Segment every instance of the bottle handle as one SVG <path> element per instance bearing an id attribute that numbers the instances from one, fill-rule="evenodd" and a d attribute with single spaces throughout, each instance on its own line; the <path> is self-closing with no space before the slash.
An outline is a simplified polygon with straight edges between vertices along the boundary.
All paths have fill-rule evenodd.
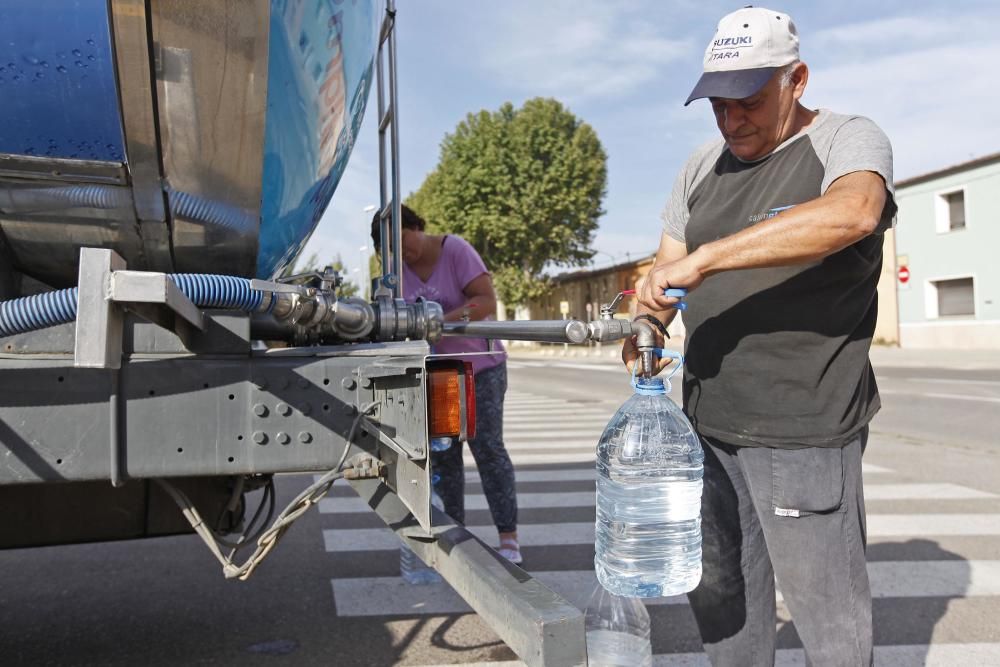
<path id="1" fill-rule="evenodd" d="M 683 354 L 674 350 L 665 348 L 658 348 L 654 350 L 654 354 L 660 358 L 667 357 L 672 359 L 677 362 L 670 373 L 665 379 L 666 382 L 677 373 L 678 370 L 683 366 L 684 360 Z"/>
<path id="2" fill-rule="evenodd" d="M 670 380 L 683 365 L 684 361 L 683 354 L 674 350 L 665 348 L 653 348 L 653 355 L 660 358 L 667 357 L 672 359 L 677 362 L 669 374 L 663 380 L 666 392 L 669 394 L 672 388 Z M 631 385 L 634 389 L 638 388 L 636 376 L 636 372 L 638 365 L 638 358 L 632 367 L 631 376 Z"/>

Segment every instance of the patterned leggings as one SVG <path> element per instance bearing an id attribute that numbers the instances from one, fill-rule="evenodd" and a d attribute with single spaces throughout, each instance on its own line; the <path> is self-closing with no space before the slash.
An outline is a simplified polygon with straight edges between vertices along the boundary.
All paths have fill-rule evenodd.
<path id="1" fill-rule="evenodd" d="M 493 520 L 499 532 L 514 532 L 517 524 L 517 506 L 513 465 L 503 443 L 503 403 L 507 385 L 506 362 L 484 370 L 475 375 L 477 436 L 468 442 L 477 466 Z M 448 450 L 432 453 L 432 470 L 441 476 L 436 489 L 443 502 L 445 510 L 457 523 L 465 524 L 463 445 L 457 441 Z"/>

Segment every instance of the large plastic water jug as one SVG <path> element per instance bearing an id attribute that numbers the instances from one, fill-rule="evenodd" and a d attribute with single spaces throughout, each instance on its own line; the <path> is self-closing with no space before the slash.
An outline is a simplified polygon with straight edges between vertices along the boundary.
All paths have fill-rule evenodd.
<path id="1" fill-rule="evenodd" d="M 595 569 L 599 581 L 609 591 L 621 596 L 654 597 L 682 594 L 696 588 L 701 576 L 701 503 L 704 454 L 698 437 L 682 411 L 669 397 L 669 380 L 633 378 L 635 394 L 622 405 L 604 430 L 597 449 L 597 504 Z M 668 350 L 661 353 L 677 358 L 680 366 L 680 355 Z"/>

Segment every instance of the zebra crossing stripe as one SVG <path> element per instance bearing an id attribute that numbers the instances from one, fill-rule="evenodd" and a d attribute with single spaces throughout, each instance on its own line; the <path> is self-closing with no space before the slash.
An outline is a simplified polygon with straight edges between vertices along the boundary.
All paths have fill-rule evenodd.
<path id="1" fill-rule="evenodd" d="M 595 455 L 597 443 L 597 437 L 590 441 L 582 440 L 573 440 L 568 442 L 555 440 L 540 440 L 536 438 L 527 439 L 523 438 L 509 438 L 505 436 L 504 440 L 507 450 L 512 453 L 518 451 L 529 452 L 541 449 L 577 449 L 583 451 L 588 451 L 593 459 Z"/>
<path id="2" fill-rule="evenodd" d="M 945 500 L 998 498 L 998 495 L 954 484 L 942 483 L 927 483 L 925 484 L 873 484 L 865 487 L 864 492 L 866 501 L 879 500 L 924 499 Z"/>
<path id="3" fill-rule="evenodd" d="M 519 509 L 551 508 L 556 509 L 575 507 L 594 507 L 595 501 L 595 490 L 585 492 L 522 493 L 517 493 L 517 504 Z M 324 513 L 354 513 L 371 511 L 366 502 L 357 497 L 351 498 L 338 497 L 334 498 L 325 498 L 319 502 L 319 512 Z M 465 510 L 482 510 L 489 509 L 485 496 L 481 494 L 466 494 Z"/>
<path id="4" fill-rule="evenodd" d="M 892 537 L 978 536 L 989 536 L 1000 535 L 1000 514 L 924 514 L 902 515 L 868 515 L 867 522 L 869 536 Z"/>
<path id="5" fill-rule="evenodd" d="M 961 644 L 874 646 L 874 663 L 880 667 L 912 667 L 917 664 L 926 667 L 954 667 L 958 665 L 1000 665 L 1000 643 L 971 643 Z M 706 655 L 698 653 L 684 654 L 657 654 L 653 656 L 653 667 L 711 667 Z M 775 667 L 804 667 L 806 663 L 804 651 L 800 649 L 780 649 L 776 651 Z M 518 661 L 508 661 L 500 663 L 479 663 L 479 667 L 492 667 L 497 664 L 506 667 L 519 667 L 525 663 Z"/>
<path id="6" fill-rule="evenodd" d="M 538 440 L 549 441 L 561 441 L 577 439 L 584 441 L 589 437 L 592 445 L 596 445 L 602 433 L 602 429 L 574 429 L 552 430 L 539 430 L 535 427 L 526 429 L 510 429 L 505 426 L 504 433 L 505 443 L 509 441 L 527 441 L 538 445 Z"/>
<path id="7" fill-rule="evenodd" d="M 507 415 L 504 422 L 504 428 L 529 427 L 540 423 L 563 426 L 582 425 L 592 426 L 602 429 L 608 422 L 614 413 L 610 411 L 598 413 L 594 411 L 588 411 L 584 414 L 572 415 L 561 412 L 556 413 L 546 412 L 538 414 L 523 414 L 514 418 Z"/>
<path id="8" fill-rule="evenodd" d="M 577 422 L 577 418 L 590 419 L 595 423 L 607 423 L 615 413 L 616 408 L 606 408 L 602 406 L 595 408 L 591 405 L 586 408 L 580 406 L 578 415 L 561 408 L 557 411 L 551 408 L 539 407 L 527 407 L 515 410 L 504 409 L 504 426 L 514 426 L 522 419 L 547 419 L 555 423 L 571 424 Z"/>
<path id="9" fill-rule="evenodd" d="M 934 597 L 958 598 L 1000 595 L 1000 561 L 948 561 L 926 562 L 899 561 L 868 564 L 873 599 Z M 422 586 L 409 585 L 397 576 L 331 579 L 338 616 L 396 616 L 416 614 L 450 614 L 471 613 L 471 609 L 446 582 Z M 594 570 L 570 570 L 566 571 L 532 571 L 532 577 L 578 608 L 584 609 L 598 584 Z M 688 605 L 686 596 L 644 599 L 645 605 Z"/>
<path id="10" fill-rule="evenodd" d="M 408 585 L 399 576 L 346 579 L 333 579 L 332 583 L 338 616 L 391 616 L 417 614 L 450 614 L 471 613 L 471 609 L 459 595 L 445 582 L 419 586 Z M 584 608 L 598 585 L 595 573 L 591 570 L 574 571 L 550 571 L 532 572 L 531 576 L 578 608 Z M 646 604 L 654 605 L 667 604 L 687 604 L 685 596 L 645 600 Z"/>
<path id="11" fill-rule="evenodd" d="M 515 467 L 532 465 L 573 464 L 595 461 L 595 451 L 596 443 L 589 443 L 585 446 L 581 444 L 578 451 L 569 451 L 565 453 L 539 454 L 526 454 L 521 452 L 542 448 L 548 449 L 559 448 L 549 444 L 534 442 L 531 447 L 520 446 L 520 452 L 511 452 L 511 457 Z M 863 472 L 867 475 L 893 473 L 890 469 L 878 466 L 863 464 Z M 474 460 L 470 454 L 466 453 L 464 460 L 466 466 L 475 466 Z"/>
<path id="12" fill-rule="evenodd" d="M 1000 665 L 1000 643 L 972 643 L 960 644 L 876 646 L 874 650 L 875 664 L 881 667 L 911 667 L 918 664 L 927 667 L 953 667 L 957 665 Z M 679 653 L 675 654 L 653 654 L 653 667 L 711 667 L 707 657 L 700 653 Z M 806 663 L 803 649 L 780 649 L 776 651 L 775 667 L 803 667 Z M 459 665 L 425 665 L 421 667 L 526 667 L 522 661 L 491 661 L 487 662 L 463 663 Z"/>
<path id="13" fill-rule="evenodd" d="M 610 415 L 584 415 L 574 418 L 561 415 L 554 417 L 550 415 L 539 415 L 530 417 L 522 417 L 515 420 L 506 419 L 504 423 L 504 431 L 534 428 L 541 426 L 558 426 L 580 427 L 589 426 L 598 434 L 602 432 L 611 417 Z"/>
<path id="14" fill-rule="evenodd" d="M 514 410 L 545 406 L 568 408 L 580 405 L 563 399 L 543 398 L 531 398 L 533 399 L 516 400 L 504 399 L 505 412 L 508 407 Z"/>
<path id="15" fill-rule="evenodd" d="M 515 466 L 526 465 L 573 464 L 587 462 L 594 462 L 594 449 L 592 445 L 589 452 L 585 451 L 569 452 L 557 454 L 518 454 L 511 457 Z M 465 456 L 464 461 L 466 466 L 475 466 L 474 459 L 470 456 Z M 537 448 L 542 445 L 536 445 Z"/>
<path id="16" fill-rule="evenodd" d="M 560 442 L 516 441 L 509 441 L 505 437 L 505 445 L 515 466 L 517 479 L 527 481 L 522 475 L 522 471 L 518 470 L 519 466 L 550 464 L 592 462 L 596 461 L 596 441 L 567 443 Z M 865 475 L 889 474 L 894 472 L 887 468 L 871 464 L 863 463 L 862 470 Z M 565 453 L 551 454 L 533 454 L 529 453 L 539 449 L 557 449 L 576 450 Z M 465 465 L 475 466 L 475 462 L 467 447 L 464 457 Z M 547 481 L 542 478 L 534 481 Z"/>
<path id="17" fill-rule="evenodd" d="M 594 522 L 589 522 L 574 523 L 542 524 L 522 524 L 518 526 L 518 536 L 522 545 L 537 544 L 551 546 L 592 545 L 594 540 Z M 400 543 L 394 532 L 387 528 L 374 528 L 370 529 L 324 529 L 323 534 L 325 547 L 327 552 L 349 552 L 397 549 Z M 489 545 L 497 543 L 496 527 L 491 526 L 465 526 L 468 530 Z"/>
<path id="18" fill-rule="evenodd" d="M 546 470 L 534 470 L 516 469 L 515 474 L 518 482 L 546 482 L 591 481 L 596 480 L 596 469 L 590 466 L 585 468 L 561 468 Z M 466 482 L 479 482 L 478 472 L 466 472 Z"/>
<path id="19" fill-rule="evenodd" d="M 941 514 L 885 515 L 868 515 L 867 523 L 869 537 L 887 537 L 1000 536 L 1000 514 Z M 565 523 L 522 524 L 517 527 L 522 547 L 536 544 L 549 546 L 592 545 L 594 541 L 594 522 L 569 522 Z M 395 549 L 400 545 L 393 532 L 387 528 L 367 529 L 324 529 L 323 534 L 325 547 L 328 552 L 348 552 Z M 491 526 L 466 526 L 471 532 L 488 544 L 493 544 L 497 539 L 495 527 Z"/>
<path id="20" fill-rule="evenodd" d="M 874 598 L 922 597 L 976 597 L 1000 595 L 1000 561 L 968 560 L 941 561 L 872 562 L 867 565 Z"/>
<path id="21" fill-rule="evenodd" d="M 627 378 L 627 372 L 624 366 L 620 361 L 616 362 L 609 358 L 609 361 L 587 363 L 559 361 L 539 361 L 533 362 L 521 361 L 513 362 L 508 360 L 508 366 L 514 368 L 557 368 L 580 369 L 590 371 L 597 371 L 614 372 L 620 374 L 623 378 Z"/>
<path id="22" fill-rule="evenodd" d="M 878 393 L 889 395 L 900 395 L 931 399 L 941 399 L 993 403 L 1000 403 L 1000 398 L 967 394 L 940 393 L 938 392 L 920 392 L 901 390 L 884 390 L 880 389 Z"/>
<path id="23" fill-rule="evenodd" d="M 909 500 L 925 498 L 940 500 L 994 498 L 994 494 L 979 491 L 952 484 L 873 484 L 865 488 L 866 500 Z M 517 500 L 519 509 L 570 508 L 593 508 L 595 503 L 595 491 L 572 492 L 518 493 Z M 362 499 L 355 497 L 328 497 L 320 501 L 318 510 L 322 513 L 356 513 L 372 511 Z M 481 493 L 466 495 L 466 510 L 484 510 L 489 509 L 485 496 Z M 577 479 L 593 481 L 596 474 L 592 473 L 585 476 L 577 476 Z M 467 481 L 478 481 L 478 474 L 467 475 Z M 518 474 L 518 481 L 529 481 Z M 544 481 L 551 481 L 546 476 Z"/>
<path id="24" fill-rule="evenodd" d="M 953 667 L 957 665 L 1000 665 L 1000 643 L 970 643 L 964 644 L 905 645 L 897 646 L 875 646 L 875 662 L 881 667 L 908 667 L 914 665 L 923 665 L 927 667 Z M 805 665 L 804 654 L 798 664 Z"/>

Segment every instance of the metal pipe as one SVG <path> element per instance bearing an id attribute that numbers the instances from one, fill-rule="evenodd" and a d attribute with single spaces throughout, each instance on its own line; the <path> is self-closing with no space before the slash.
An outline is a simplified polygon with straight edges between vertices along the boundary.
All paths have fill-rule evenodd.
<path id="1" fill-rule="evenodd" d="M 375 311 L 371 305 L 359 298 L 350 297 L 332 303 L 331 327 L 335 333 L 345 338 L 356 339 L 367 337 L 374 327 L 376 319 Z"/>
<path id="2" fill-rule="evenodd" d="M 589 335 L 590 339 L 601 343 L 617 341 L 633 335 L 634 331 L 633 323 L 629 320 L 618 318 L 609 317 L 592 321 L 588 323 Z"/>
<path id="3" fill-rule="evenodd" d="M 263 313 L 251 313 L 250 328 L 251 337 L 256 340 L 292 340 L 298 332 L 295 324 L 291 322 L 276 319 L 273 314 Z"/>
<path id="4" fill-rule="evenodd" d="M 570 319 L 568 320 L 540 320 L 449 322 L 444 323 L 443 335 L 448 336 L 458 336 L 526 341 L 580 344 L 585 342 L 589 335 L 587 325 L 579 320 Z"/>
<path id="5" fill-rule="evenodd" d="M 642 377 L 649 379 L 652 376 L 654 351 L 656 348 L 656 333 L 650 324 L 642 320 L 635 321 L 636 346 L 640 354 L 642 366 Z"/>

